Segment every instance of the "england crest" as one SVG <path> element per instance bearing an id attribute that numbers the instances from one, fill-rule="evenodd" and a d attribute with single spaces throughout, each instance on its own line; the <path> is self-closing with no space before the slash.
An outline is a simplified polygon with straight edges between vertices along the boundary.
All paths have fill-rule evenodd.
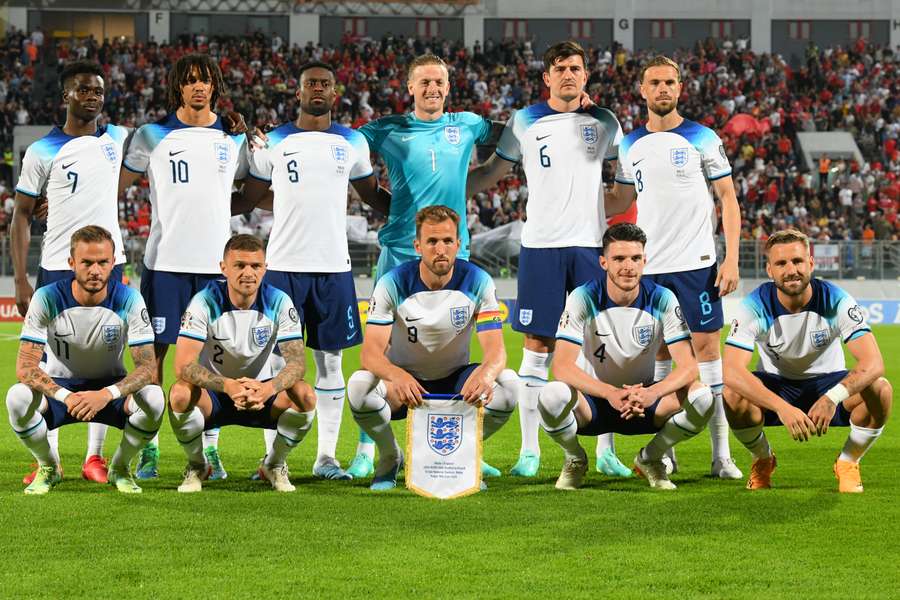
<path id="1" fill-rule="evenodd" d="M 108 160 L 113 163 L 118 163 L 118 157 L 115 145 L 116 144 L 111 143 L 107 144 L 104 144 L 101 149 L 107 159 Z"/>
<path id="2" fill-rule="evenodd" d="M 533 313 L 533 309 L 519 309 L 519 322 L 525 326 L 529 325 L 532 321 Z"/>
<path id="3" fill-rule="evenodd" d="M 152 317 L 152 325 L 155 335 L 161 335 L 165 331 L 166 327 L 166 317 Z"/>
<path id="4" fill-rule="evenodd" d="M 444 132 L 445 138 L 447 142 L 454 145 L 458 145 L 461 140 L 460 128 L 457 126 L 448 126 L 444 128 Z"/>
<path id="5" fill-rule="evenodd" d="M 252 327 L 252 337 L 255 344 L 260 347 L 264 347 L 268 342 L 270 338 L 272 329 L 271 330 L 271 326 Z"/>
<path id="6" fill-rule="evenodd" d="M 225 164 L 229 162 L 230 156 L 230 149 L 228 143 L 214 143 L 214 147 L 216 156 L 216 160 L 221 164 Z"/>
<path id="7" fill-rule="evenodd" d="M 689 148 L 685 147 L 680 148 L 675 148 L 670 150 L 670 160 L 672 165 L 677 168 L 684 167 L 688 163 L 689 157 Z"/>
<path id="8" fill-rule="evenodd" d="M 458 307 L 454 307 L 450 309 L 450 315 L 451 325 L 458 330 L 464 328 L 469 321 L 469 306 L 460 306 Z"/>
<path id="9" fill-rule="evenodd" d="M 637 326 L 633 328 L 633 333 L 636 343 L 642 347 L 648 347 L 653 338 L 653 325 L 645 325 L 643 326 Z"/>
<path id="10" fill-rule="evenodd" d="M 332 156 L 337 163 L 342 165 L 347 163 L 348 155 L 347 148 L 343 146 L 337 145 L 331 145 Z"/>
<path id="11" fill-rule="evenodd" d="M 826 346 L 829 340 L 828 337 L 828 331 L 826 329 L 814 331 L 810 334 L 812 343 L 815 348 L 820 348 Z"/>
<path id="12" fill-rule="evenodd" d="M 588 144 L 593 144 L 597 143 L 598 139 L 598 134 L 596 125 L 583 125 L 581 128 L 581 134 L 584 141 Z"/>
<path id="13" fill-rule="evenodd" d="M 102 331 L 103 339 L 104 343 L 108 344 L 112 344 L 119 341 L 121 334 L 121 325 L 107 325 L 103 327 Z"/>
<path id="14" fill-rule="evenodd" d="M 442 456 L 446 456 L 452 453 L 458 449 L 461 443 L 462 435 L 462 415 L 428 414 L 428 445 L 434 452 Z"/>

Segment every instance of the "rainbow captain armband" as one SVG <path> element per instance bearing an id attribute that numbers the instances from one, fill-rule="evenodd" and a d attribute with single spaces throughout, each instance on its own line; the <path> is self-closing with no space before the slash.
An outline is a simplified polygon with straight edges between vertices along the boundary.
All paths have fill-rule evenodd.
<path id="1" fill-rule="evenodd" d="M 500 311 L 486 311 L 476 314 L 476 331 L 479 332 L 493 330 L 502 328 L 502 316 Z"/>

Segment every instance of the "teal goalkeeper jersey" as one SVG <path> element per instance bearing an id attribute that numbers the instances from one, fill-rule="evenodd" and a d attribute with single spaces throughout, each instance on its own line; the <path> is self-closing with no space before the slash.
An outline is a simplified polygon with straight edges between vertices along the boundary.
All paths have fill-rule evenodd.
<path id="1" fill-rule="evenodd" d="M 432 205 L 446 205 L 460 215 L 459 235 L 461 242 L 459 258 L 467 258 L 469 254 L 469 236 L 466 225 L 466 183 L 468 168 L 474 146 L 489 141 L 492 122 L 472 112 L 446 113 L 436 120 L 428 122 L 417 119 L 413 113 L 384 117 L 363 126 L 359 130 L 366 138 L 372 151 L 379 153 L 387 165 L 391 186 L 392 198 L 387 222 L 378 233 L 381 245 L 412 253 L 415 234 L 415 215 L 421 208 Z"/>

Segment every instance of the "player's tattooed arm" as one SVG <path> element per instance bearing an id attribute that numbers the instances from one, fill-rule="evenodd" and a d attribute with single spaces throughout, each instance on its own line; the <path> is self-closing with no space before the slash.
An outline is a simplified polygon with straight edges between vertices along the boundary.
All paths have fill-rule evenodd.
<path id="1" fill-rule="evenodd" d="M 218 392 L 225 392 L 225 385 L 226 379 L 222 376 L 214 373 L 197 362 L 193 362 L 183 367 L 179 378 L 189 383 L 201 388 Z"/>
<path id="2" fill-rule="evenodd" d="M 125 397 L 140 390 L 148 385 L 156 383 L 156 368 L 155 355 L 153 349 L 153 344 L 145 344 L 143 345 L 135 346 L 131 348 L 131 353 L 135 368 L 122 379 L 116 386 L 121 393 L 121 397 Z"/>
<path id="3" fill-rule="evenodd" d="M 305 355 L 305 346 L 302 339 L 280 342 L 278 346 L 286 363 L 284 367 L 271 381 L 275 394 L 291 387 L 304 378 L 306 370 Z"/>
<path id="4" fill-rule="evenodd" d="M 885 370 L 883 358 L 874 335 L 870 333 L 866 333 L 848 342 L 846 346 L 857 362 L 856 366 L 851 370 L 841 383 L 846 387 L 850 396 L 861 392 L 870 386 L 877 380 L 884 375 Z"/>
<path id="5" fill-rule="evenodd" d="M 377 211 L 386 216 L 389 214 L 391 199 L 391 192 L 379 186 L 377 179 L 374 174 L 351 182 L 354 189 L 359 195 L 362 201 L 370 206 Z"/>
<path id="6" fill-rule="evenodd" d="M 52 397 L 60 388 L 45 371 L 41 369 L 39 365 L 44 351 L 44 345 L 22 340 L 20 345 L 16 363 L 16 374 L 18 381 L 32 389 L 47 396 Z"/>

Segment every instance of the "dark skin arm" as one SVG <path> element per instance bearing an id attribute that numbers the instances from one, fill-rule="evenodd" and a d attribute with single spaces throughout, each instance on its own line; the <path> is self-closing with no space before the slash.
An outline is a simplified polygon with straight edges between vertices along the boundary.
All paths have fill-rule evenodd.
<path id="1" fill-rule="evenodd" d="M 376 178 L 373 174 L 368 177 L 350 182 L 355 190 L 363 201 L 381 214 L 386 216 L 389 214 L 391 199 L 391 193 L 387 190 L 379 186 Z"/>
<path id="2" fill-rule="evenodd" d="M 15 301 L 20 314 L 25 316 L 34 291 L 27 277 L 27 256 L 31 237 L 30 232 L 31 224 L 39 199 L 17 192 L 15 196 L 15 204 L 10 227 L 12 262 L 15 285 Z"/>
<path id="3" fill-rule="evenodd" d="M 248 177 L 245 182 L 240 191 L 232 194 L 231 211 L 232 215 L 243 214 L 250 212 L 258 207 L 271 211 L 273 203 L 273 193 L 270 188 L 270 183 L 252 177 Z"/>

